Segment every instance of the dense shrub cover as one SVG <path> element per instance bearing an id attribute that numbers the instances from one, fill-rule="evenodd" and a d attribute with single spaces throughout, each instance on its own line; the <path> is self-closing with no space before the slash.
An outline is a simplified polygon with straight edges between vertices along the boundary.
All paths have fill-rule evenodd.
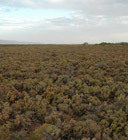
<path id="1" fill-rule="evenodd" d="M 0 46 L 0 140 L 128 140 L 128 46 L 107 45 L 107 46 L 101 44 L 99 45 L 41 45 L 24 45 L 14 46 L 8 45 Z"/>

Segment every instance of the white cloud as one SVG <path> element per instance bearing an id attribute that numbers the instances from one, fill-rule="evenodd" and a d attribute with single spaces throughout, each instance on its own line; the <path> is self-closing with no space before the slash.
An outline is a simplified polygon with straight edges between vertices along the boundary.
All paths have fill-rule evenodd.
<path id="1" fill-rule="evenodd" d="M 10 39 L 15 40 L 34 41 L 46 43 L 81 43 L 86 41 L 89 42 L 99 42 L 106 41 L 111 42 L 118 41 L 116 42 L 123 41 L 127 41 L 128 31 L 128 0 L 0 0 L 0 4 L 4 6 L 4 8 L 0 8 L 0 11 L 6 11 L 6 9 L 17 8 L 30 8 L 34 10 L 39 9 L 55 9 L 59 11 L 63 9 L 69 11 L 69 15 L 64 17 L 64 15 L 61 17 L 43 19 L 37 17 L 32 19 L 26 18 L 15 18 L 12 16 L 6 18 L 1 16 L 0 21 L 0 38 Z"/>
<path id="2" fill-rule="evenodd" d="M 3 29 L 6 30 L 12 30 L 12 31 L 16 29 L 26 29 L 27 27 L 27 29 L 31 28 L 35 25 L 36 25 L 37 22 L 38 24 L 38 19 L 32 19 L 34 20 L 30 19 L 25 19 L 24 17 L 24 19 L 10 18 L 0 18 L 0 29 L 3 30 Z"/>
<path id="3" fill-rule="evenodd" d="M 128 15 L 128 7 L 127 9 L 128 4 L 128 0 L 4 0 L 0 0 L 0 4 L 7 5 L 15 7 L 20 7 L 37 8 L 41 8 L 45 9 L 49 8 L 56 9 L 65 9 L 76 10 L 80 10 L 84 13 L 86 14 L 101 15 L 101 14 L 104 15 Z"/>
<path id="4" fill-rule="evenodd" d="M 127 40 L 128 30 L 127 25 L 128 27 L 128 17 L 126 16 L 123 17 L 121 16 L 113 18 L 101 15 L 93 16 L 85 17 L 87 16 L 78 17 L 80 16 L 75 16 L 74 17 L 74 12 L 70 19 L 65 17 L 54 18 L 42 19 L 43 20 L 35 19 L 25 19 L 6 18 L 0 19 L 0 29 L 2 33 L 2 37 L 6 37 L 7 36 L 6 32 L 9 31 L 8 34 L 9 39 L 22 41 L 32 41 L 46 43 L 81 43 L 87 41 L 92 43 L 105 41 L 111 42 L 117 41 L 117 42 L 121 41 L 125 41 Z M 77 15 L 77 13 L 75 13 L 75 15 Z"/>
<path id="5" fill-rule="evenodd" d="M 48 0 L 49 2 L 54 3 L 60 3 L 64 1 L 62 0 Z"/>
<path id="6" fill-rule="evenodd" d="M 0 7 L 0 12 L 3 11 L 2 7 L 1 9 Z"/>

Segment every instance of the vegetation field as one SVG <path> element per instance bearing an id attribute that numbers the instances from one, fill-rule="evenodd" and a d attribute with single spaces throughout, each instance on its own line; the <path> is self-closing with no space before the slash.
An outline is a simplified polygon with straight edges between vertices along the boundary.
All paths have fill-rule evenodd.
<path id="1" fill-rule="evenodd" d="M 128 45 L 125 46 L 115 45 L 44 45 L 0 45 L 0 140 L 128 140 Z"/>

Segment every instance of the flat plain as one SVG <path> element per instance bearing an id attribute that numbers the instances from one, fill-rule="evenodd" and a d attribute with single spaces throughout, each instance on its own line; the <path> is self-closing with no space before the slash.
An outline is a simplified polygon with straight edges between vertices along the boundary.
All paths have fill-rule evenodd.
<path id="1" fill-rule="evenodd" d="M 0 140 L 75 140 L 128 140 L 128 46 L 108 45 L 53 45 L 0 45 Z"/>

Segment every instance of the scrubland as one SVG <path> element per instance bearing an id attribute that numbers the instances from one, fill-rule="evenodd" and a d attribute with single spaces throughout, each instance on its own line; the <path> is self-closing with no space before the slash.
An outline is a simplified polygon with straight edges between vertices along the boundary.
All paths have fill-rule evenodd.
<path id="1" fill-rule="evenodd" d="M 84 45 L 86 46 L 78 45 L 0 45 L 0 140 L 128 140 L 128 45 L 124 46 L 110 45 L 106 46 L 98 45 Z"/>

